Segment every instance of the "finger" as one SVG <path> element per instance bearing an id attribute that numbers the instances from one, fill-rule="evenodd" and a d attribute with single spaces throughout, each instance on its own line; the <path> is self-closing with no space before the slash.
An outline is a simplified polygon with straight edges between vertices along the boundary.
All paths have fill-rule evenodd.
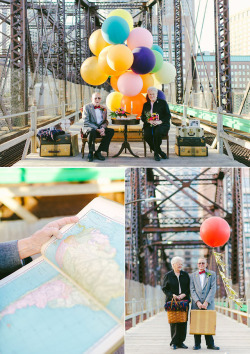
<path id="1" fill-rule="evenodd" d="M 41 231 L 43 231 L 43 235 L 47 237 L 51 237 L 54 236 L 59 239 L 61 239 L 63 235 L 57 227 L 46 227 Z"/>
<path id="2" fill-rule="evenodd" d="M 76 216 L 70 216 L 72 217 L 67 217 L 60 219 L 57 220 L 50 223 L 46 225 L 46 229 L 48 227 L 52 227 L 52 228 L 54 227 L 60 229 L 62 226 L 73 223 L 77 223 L 79 220 L 80 219 Z"/>

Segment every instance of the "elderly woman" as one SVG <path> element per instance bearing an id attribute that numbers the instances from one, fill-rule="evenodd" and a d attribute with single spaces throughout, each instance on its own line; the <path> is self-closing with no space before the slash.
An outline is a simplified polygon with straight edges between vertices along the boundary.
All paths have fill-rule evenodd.
<path id="1" fill-rule="evenodd" d="M 166 301 L 171 301 L 173 298 L 177 300 L 190 300 L 189 295 L 190 297 L 190 279 L 188 273 L 182 270 L 183 264 L 183 259 L 180 257 L 174 257 L 171 261 L 171 263 L 173 270 L 169 272 L 164 276 L 162 289 L 166 296 Z M 172 349 L 182 348 L 187 349 L 187 347 L 184 343 L 186 338 L 187 326 L 187 322 L 182 323 L 170 323 L 171 335 L 171 341 L 170 345 Z"/>
<path id="2" fill-rule="evenodd" d="M 166 160 L 167 156 L 161 149 L 162 137 L 166 135 L 170 128 L 170 120 L 171 116 L 167 102 L 164 100 L 157 98 L 158 90 L 154 87 L 149 87 L 147 91 L 148 95 L 149 101 L 144 104 L 141 116 L 141 118 L 144 123 L 144 137 L 146 141 L 149 145 L 152 151 L 154 151 L 154 159 L 159 162 L 161 158 Z M 159 120 L 155 120 L 148 122 L 148 117 L 153 113 L 157 113 L 159 116 Z"/>

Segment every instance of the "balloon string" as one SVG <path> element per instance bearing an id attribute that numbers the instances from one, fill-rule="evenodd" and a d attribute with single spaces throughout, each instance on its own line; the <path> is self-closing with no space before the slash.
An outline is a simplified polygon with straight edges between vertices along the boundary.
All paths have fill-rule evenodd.
<path id="1" fill-rule="evenodd" d="M 220 253 L 215 252 L 213 248 L 213 253 L 218 267 L 219 273 L 222 279 L 227 295 L 229 299 L 234 301 L 238 306 L 242 307 L 243 305 L 243 299 L 241 299 L 239 298 L 237 293 L 234 291 L 230 285 L 230 279 L 228 279 L 225 275 L 226 265 L 223 260 L 222 258 L 222 254 Z"/>

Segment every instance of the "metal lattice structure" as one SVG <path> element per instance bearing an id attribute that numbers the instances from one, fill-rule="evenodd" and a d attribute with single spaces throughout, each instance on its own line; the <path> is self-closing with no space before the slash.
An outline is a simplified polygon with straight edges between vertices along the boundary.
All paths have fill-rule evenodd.
<path id="1" fill-rule="evenodd" d="M 182 50 L 182 22 L 181 7 L 180 0 L 174 0 L 174 25 L 175 47 L 175 56 L 176 78 L 176 103 L 181 104 L 183 103 L 183 71 Z"/>
<path id="2" fill-rule="evenodd" d="M 229 18 L 229 0 L 214 0 L 215 14 L 215 43 L 216 65 L 216 72 L 217 104 L 218 108 L 220 105 L 226 112 L 231 113 L 232 111 L 231 71 L 230 54 L 230 41 Z"/>
<path id="3" fill-rule="evenodd" d="M 223 169 L 208 168 L 204 169 L 195 169 L 192 174 L 185 174 L 174 168 L 170 169 L 158 168 L 144 169 L 131 169 L 127 171 L 126 202 L 133 202 L 127 206 L 126 215 L 130 222 L 127 229 L 129 236 L 127 247 L 133 247 L 132 255 L 137 254 L 137 258 L 126 256 L 127 267 L 133 269 L 136 265 L 137 272 L 126 273 L 128 278 L 155 286 L 160 283 L 165 270 L 170 269 L 169 262 L 169 256 L 173 250 L 182 250 L 188 254 L 192 255 L 192 249 L 203 249 L 202 254 L 208 255 L 209 268 L 217 272 L 217 267 L 212 253 L 212 249 L 207 247 L 199 237 L 200 225 L 209 216 L 219 216 L 227 220 L 232 230 L 232 236 L 226 247 L 227 251 L 225 253 L 225 246 L 216 249 L 222 254 L 225 261 L 228 265 L 227 276 L 231 275 L 234 287 L 239 285 L 240 297 L 244 297 L 245 293 L 244 284 L 244 270 L 241 195 L 241 170 Z M 157 196 L 161 194 L 162 200 L 147 207 L 143 199 Z M 216 283 L 219 296 L 226 296 L 224 286 L 219 276 Z M 228 189 L 233 189 L 233 197 L 232 199 Z"/>

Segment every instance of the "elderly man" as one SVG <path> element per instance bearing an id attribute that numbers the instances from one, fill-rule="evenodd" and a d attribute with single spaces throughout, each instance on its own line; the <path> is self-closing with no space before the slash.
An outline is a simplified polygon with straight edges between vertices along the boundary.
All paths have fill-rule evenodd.
<path id="1" fill-rule="evenodd" d="M 215 308 L 214 299 L 216 291 L 216 273 L 212 271 L 207 271 L 207 262 L 205 258 L 199 258 L 198 263 L 198 271 L 191 274 L 190 281 L 190 291 L 192 299 L 192 305 L 191 310 L 195 309 L 196 310 L 200 309 L 209 310 L 214 310 Z M 212 335 L 205 335 L 206 344 L 208 349 L 219 350 L 220 348 L 214 345 L 214 340 Z M 195 350 L 201 349 L 201 335 L 194 335 L 195 344 L 193 348 Z"/>
<path id="2" fill-rule="evenodd" d="M 83 107 L 83 112 L 82 117 L 83 115 L 84 125 L 85 131 L 89 131 L 89 142 L 88 140 L 89 148 L 88 161 L 91 162 L 93 161 L 94 157 L 102 161 L 106 159 L 102 156 L 101 151 L 105 151 L 108 152 L 110 142 L 114 134 L 114 130 L 110 128 L 107 128 L 108 124 L 107 115 L 107 110 L 104 106 L 100 105 L 101 100 L 101 96 L 99 92 L 95 92 L 92 96 L 92 103 L 88 104 Z M 95 152 L 95 139 L 99 137 L 103 138 L 97 150 Z"/>
<path id="3" fill-rule="evenodd" d="M 166 160 L 167 156 L 161 149 L 162 137 L 166 135 L 170 128 L 170 122 L 171 116 L 169 108 L 167 102 L 164 100 L 157 98 L 158 90 L 154 87 L 149 87 L 147 91 L 149 100 L 144 104 L 141 116 L 141 118 L 144 123 L 144 137 L 146 141 L 149 145 L 152 151 L 154 151 L 154 159 L 160 162 L 161 158 Z M 148 121 L 148 117 L 153 113 L 157 113 L 159 116 L 159 120 Z"/>

